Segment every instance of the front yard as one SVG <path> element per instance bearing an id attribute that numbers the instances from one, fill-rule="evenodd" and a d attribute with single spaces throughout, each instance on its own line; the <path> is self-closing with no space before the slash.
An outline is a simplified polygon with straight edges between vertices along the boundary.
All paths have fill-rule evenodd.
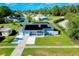
<path id="1" fill-rule="evenodd" d="M 47 45 L 60 46 L 64 46 L 75 45 L 73 43 L 69 38 L 62 34 L 62 35 L 51 36 L 45 37 L 41 38 L 43 37 L 37 37 L 36 40 L 35 45 Z"/>
<path id="2" fill-rule="evenodd" d="M 11 54 L 14 49 L 12 48 L 0 48 L 0 56 L 10 56 Z"/>
<path id="3" fill-rule="evenodd" d="M 79 48 L 46 48 L 48 49 L 44 48 L 27 48 L 26 50 L 25 48 L 22 54 L 22 56 L 79 56 Z"/>

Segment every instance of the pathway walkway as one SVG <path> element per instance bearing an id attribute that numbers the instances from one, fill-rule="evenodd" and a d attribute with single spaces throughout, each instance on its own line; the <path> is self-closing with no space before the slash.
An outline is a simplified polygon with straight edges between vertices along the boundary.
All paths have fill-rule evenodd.
<path id="1" fill-rule="evenodd" d="M 23 48 L 79 48 L 79 46 L 26 46 Z M 0 48 L 16 48 L 18 46 L 0 46 Z M 19 47 L 22 48 L 24 47 Z"/>
<path id="2" fill-rule="evenodd" d="M 23 39 L 16 47 L 12 53 L 11 56 L 20 56 L 22 53 L 25 47 L 27 39 L 29 38 L 27 37 L 23 37 Z"/>
<path id="3" fill-rule="evenodd" d="M 27 46 L 24 48 L 79 48 L 79 46 Z"/>

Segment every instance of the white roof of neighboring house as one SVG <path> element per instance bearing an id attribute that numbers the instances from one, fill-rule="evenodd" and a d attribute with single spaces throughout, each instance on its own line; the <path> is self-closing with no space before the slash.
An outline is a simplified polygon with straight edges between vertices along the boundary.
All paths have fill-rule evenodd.
<path id="1" fill-rule="evenodd" d="M 35 16 L 33 16 L 40 19 L 47 18 L 47 16 L 45 16 L 42 14 L 38 14 Z"/>
<path id="2" fill-rule="evenodd" d="M 62 18 L 66 18 L 63 16 L 59 17 Z"/>
<path id="3" fill-rule="evenodd" d="M 7 26 L 0 26 L 0 32 L 7 31 L 11 30 L 12 29 Z"/>
<path id="4" fill-rule="evenodd" d="M 63 28 L 67 28 L 68 22 L 70 21 L 66 20 L 62 20 L 64 21 L 59 22 L 59 25 L 63 27 Z"/>

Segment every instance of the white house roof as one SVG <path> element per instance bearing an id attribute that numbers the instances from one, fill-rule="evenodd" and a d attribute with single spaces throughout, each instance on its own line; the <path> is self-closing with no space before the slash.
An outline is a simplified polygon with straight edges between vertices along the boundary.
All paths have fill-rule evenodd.
<path id="1" fill-rule="evenodd" d="M 63 28 L 67 28 L 67 27 L 69 20 L 66 20 L 59 22 L 59 25 L 63 27 Z"/>
<path id="2" fill-rule="evenodd" d="M 34 17 L 42 18 L 46 18 L 48 17 L 41 14 L 38 14 Z"/>
<path id="3" fill-rule="evenodd" d="M 8 31 L 12 29 L 7 26 L 0 26 L 0 32 L 4 31 Z"/>

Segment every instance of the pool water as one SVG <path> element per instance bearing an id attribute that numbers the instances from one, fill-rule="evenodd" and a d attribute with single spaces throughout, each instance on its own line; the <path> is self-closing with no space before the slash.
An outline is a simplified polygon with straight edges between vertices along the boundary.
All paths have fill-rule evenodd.
<path id="1" fill-rule="evenodd" d="M 17 38 L 15 39 L 11 42 L 16 42 L 20 40 L 22 40 L 22 38 Z"/>
<path id="2" fill-rule="evenodd" d="M 15 44 L 17 44 L 21 42 L 22 40 L 22 38 L 16 38 L 10 43 Z"/>

